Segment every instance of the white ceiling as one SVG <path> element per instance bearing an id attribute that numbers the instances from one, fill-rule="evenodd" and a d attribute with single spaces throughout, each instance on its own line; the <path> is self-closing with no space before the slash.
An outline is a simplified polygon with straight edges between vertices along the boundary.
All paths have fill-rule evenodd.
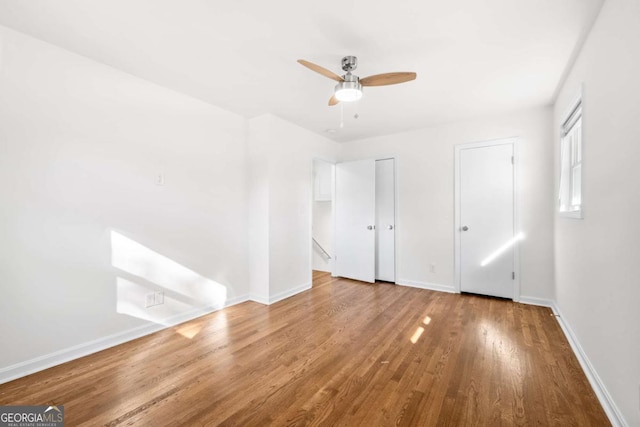
<path id="1" fill-rule="evenodd" d="M 0 0 L 0 20 L 1 24 L 143 78 L 248 117 L 271 113 L 337 141 L 347 141 L 513 110 L 549 104 L 564 73 L 596 17 L 603 0 L 461 0 L 457 1 L 407 0 L 388 1 L 376 0 L 238 0 L 234 1 L 196 0 Z M 335 82 L 298 65 L 296 59 L 307 59 L 342 75 L 340 59 L 347 54 L 359 57 L 359 77 L 391 71 L 415 71 L 419 75 L 415 81 L 395 86 L 365 88 L 365 95 L 359 102 L 344 106 L 344 128 L 340 128 L 341 107 L 327 107 Z"/>

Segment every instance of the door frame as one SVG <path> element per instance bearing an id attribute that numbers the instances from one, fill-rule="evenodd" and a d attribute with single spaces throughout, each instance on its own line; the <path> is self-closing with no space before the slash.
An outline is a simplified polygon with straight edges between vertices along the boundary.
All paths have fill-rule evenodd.
<path id="1" fill-rule="evenodd" d="M 330 273 L 332 277 L 335 277 L 335 264 L 334 260 L 335 254 L 335 166 L 338 162 L 334 159 L 320 156 L 313 156 L 311 159 L 311 171 L 309 179 L 311 183 L 311 188 L 309 200 L 308 237 L 309 235 L 309 284 L 312 284 L 313 273 L 313 204 L 315 200 L 314 194 L 315 190 L 314 185 L 314 164 L 315 160 L 324 162 L 332 165 L 331 181 L 331 235 L 330 239 L 334 254 L 330 254 L 332 258 L 330 259 L 329 264 Z"/>
<path id="2" fill-rule="evenodd" d="M 462 150 L 469 149 L 511 144 L 513 148 L 513 154 L 514 158 L 513 167 L 513 225 L 514 223 L 513 237 L 521 230 L 521 226 L 519 214 L 518 184 L 519 166 L 519 137 L 507 137 L 498 139 L 467 143 L 455 144 L 454 180 L 455 185 L 454 194 L 454 210 L 455 214 L 454 223 L 454 287 L 456 293 L 461 293 L 461 248 L 460 229 L 462 225 L 460 220 L 461 216 L 461 170 L 460 163 Z M 520 243 L 514 245 L 513 258 L 513 266 L 515 274 L 513 294 L 513 301 L 517 303 L 520 299 Z"/>
<path id="3" fill-rule="evenodd" d="M 340 163 L 362 160 L 383 160 L 394 159 L 394 243 L 394 281 L 393 283 L 397 285 L 399 281 L 398 276 L 398 267 L 400 256 L 400 251 L 398 243 L 398 226 L 400 209 L 399 198 L 399 155 L 382 155 L 378 156 L 371 156 L 363 158 L 349 159 L 341 159 L 334 162 L 334 166 Z M 335 198 L 332 200 L 333 206 L 332 212 L 333 218 L 333 230 L 334 246 L 335 248 L 336 231 Z M 334 198 L 336 193 L 336 188 L 335 169 L 334 167 L 333 190 Z M 335 268 L 332 264 L 332 277 L 337 277 L 335 274 Z"/>

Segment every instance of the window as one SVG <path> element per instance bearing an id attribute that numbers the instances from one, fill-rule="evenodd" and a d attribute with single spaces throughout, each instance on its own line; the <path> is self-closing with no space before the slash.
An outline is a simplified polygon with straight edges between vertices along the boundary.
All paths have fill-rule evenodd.
<path id="1" fill-rule="evenodd" d="M 582 103 L 580 99 L 574 105 L 561 127 L 560 162 L 560 180 L 559 203 L 559 210 L 562 216 L 573 218 L 582 218 Z"/>

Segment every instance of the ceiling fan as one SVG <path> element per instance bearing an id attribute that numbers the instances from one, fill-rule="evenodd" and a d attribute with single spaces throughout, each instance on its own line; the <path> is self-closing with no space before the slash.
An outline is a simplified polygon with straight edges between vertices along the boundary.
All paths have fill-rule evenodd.
<path id="1" fill-rule="evenodd" d="M 366 77 L 361 79 L 352 73 L 357 67 L 357 57 L 353 56 L 345 56 L 342 60 L 342 68 L 347 74 L 340 76 L 318 65 L 302 59 L 300 59 L 296 62 L 314 71 L 338 82 L 334 90 L 334 94 L 330 99 L 328 105 L 332 106 L 342 102 L 351 102 L 356 101 L 362 97 L 362 87 L 367 86 L 382 86 L 402 83 L 413 80 L 417 77 L 416 72 L 394 72 L 375 75 Z"/>

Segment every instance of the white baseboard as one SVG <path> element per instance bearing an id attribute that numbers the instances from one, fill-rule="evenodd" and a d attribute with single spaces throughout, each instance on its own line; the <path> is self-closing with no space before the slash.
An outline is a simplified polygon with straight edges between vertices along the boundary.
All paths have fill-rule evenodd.
<path id="1" fill-rule="evenodd" d="M 520 296 L 519 300 L 515 301 L 523 304 L 539 306 L 552 308 L 555 314 L 554 306 L 555 304 L 553 300 L 544 299 L 536 297 Z"/>
<path id="2" fill-rule="evenodd" d="M 312 285 L 311 283 L 306 283 L 296 287 L 279 293 L 277 294 L 268 296 L 252 294 L 249 297 L 249 299 L 255 302 L 266 305 L 270 305 L 305 291 L 311 289 Z"/>
<path id="3" fill-rule="evenodd" d="M 86 356 L 127 342 L 194 319 L 230 306 L 238 304 L 249 300 L 249 295 L 244 295 L 227 300 L 223 307 L 207 307 L 197 308 L 163 320 L 159 323 L 150 323 L 131 329 L 77 345 L 41 356 L 0 369 L 0 384 L 4 383 Z"/>
<path id="4" fill-rule="evenodd" d="M 572 329 L 556 303 L 554 301 L 551 306 L 562 329 L 587 378 L 610 421 L 614 427 L 627 427 L 628 425 L 622 414 L 619 410 L 587 356 Z"/>
<path id="5" fill-rule="evenodd" d="M 249 299 L 252 301 L 265 305 L 269 305 L 269 297 L 267 296 L 260 295 L 254 294 L 250 294 Z"/>
<path id="6" fill-rule="evenodd" d="M 436 291 L 451 293 L 456 293 L 454 286 L 424 282 L 415 281 L 400 279 L 396 281 L 397 285 L 417 288 Z"/>
<path id="7" fill-rule="evenodd" d="M 310 282 L 304 284 L 277 294 L 273 295 L 269 297 L 269 304 L 272 304 L 290 297 L 307 290 L 311 289 L 312 285 Z"/>

